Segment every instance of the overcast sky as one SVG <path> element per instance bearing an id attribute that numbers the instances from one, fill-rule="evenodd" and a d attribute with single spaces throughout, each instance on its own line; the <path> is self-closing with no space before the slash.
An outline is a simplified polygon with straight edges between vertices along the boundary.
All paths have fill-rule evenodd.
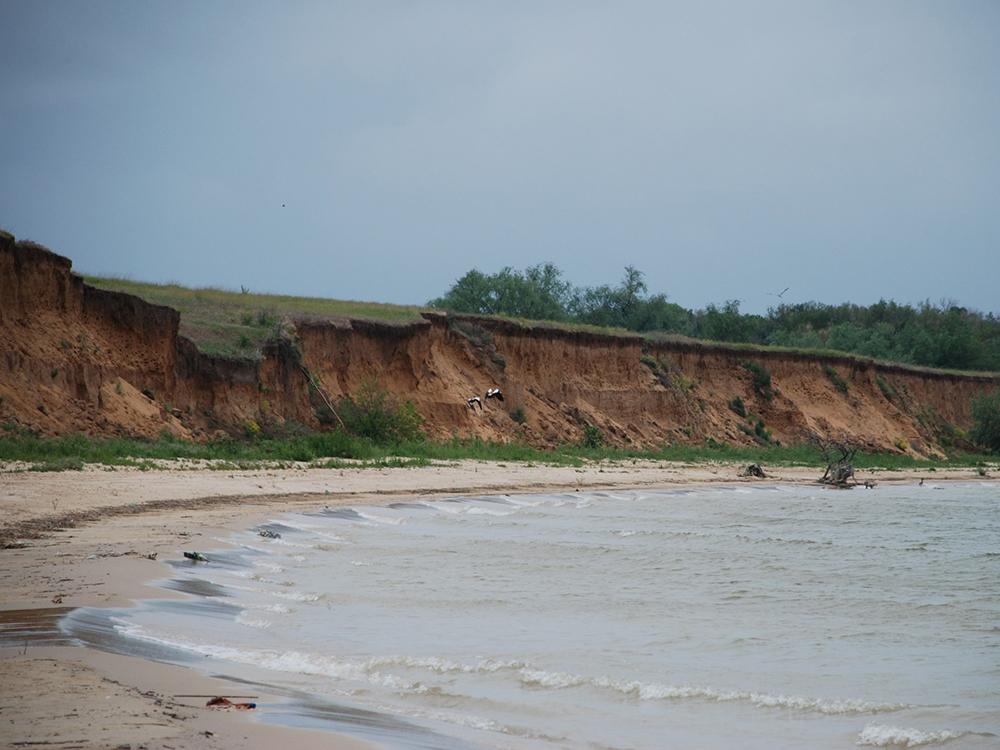
<path id="1" fill-rule="evenodd" d="M 764 310 L 787 285 L 786 301 L 956 300 L 969 307 L 1000 312 L 1000 1 L 931 2 L 540 2 L 42 2 L 0 1 L 0 226 L 71 257 L 77 270 L 157 281 L 405 303 L 424 303 L 473 266 L 488 272 L 552 260 L 577 284 L 615 283 L 628 263 L 645 271 L 650 288 L 689 308 L 738 297 L 746 310 Z"/>

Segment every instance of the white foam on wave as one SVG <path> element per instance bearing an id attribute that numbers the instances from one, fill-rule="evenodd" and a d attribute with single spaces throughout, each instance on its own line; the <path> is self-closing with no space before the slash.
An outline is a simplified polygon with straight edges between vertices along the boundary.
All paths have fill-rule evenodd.
<path id="1" fill-rule="evenodd" d="M 525 668 L 520 671 L 519 678 L 522 684 L 526 686 L 561 689 L 583 685 L 590 681 L 585 678 L 568 673 L 556 672 L 550 672 L 543 670 Z"/>
<path id="2" fill-rule="evenodd" d="M 298 592 L 290 591 L 286 592 L 280 591 L 264 591 L 263 593 L 280 598 L 292 601 L 304 602 L 308 603 L 320 601 L 324 597 L 320 594 L 305 592 Z"/>
<path id="3" fill-rule="evenodd" d="M 504 496 L 504 498 L 509 504 L 520 507 L 536 507 L 541 505 L 545 502 L 544 499 L 513 496 Z"/>
<path id="4" fill-rule="evenodd" d="M 327 657 L 295 651 L 279 652 L 265 650 L 243 649 L 222 645 L 194 642 L 180 636 L 164 636 L 151 633 L 141 626 L 113 617 L 115 629 L 127 637 L 187 651 L 208 657 L 265 668 L 269 670 L 321 676 L 357 682 L 365 682 L 401 692 L 426 692 L 427 688 L 418 682 L 410 682 L 373 669 L 368 664 L 340 661 Z"/>
<path id="5" fill-rule="evenodd" d="M 392 517 L 388 516 L 384 516 L 355 509 L 359 516 L 364 520 L 379 524 L 392 525 L 402 525 L 407 519 L 403 516 Z"/>
<path id="6" fill-rule="evenodd" d="M 246 611 L 244 611 L 239 613 L 235 619 L 236 623 L 257 629 L 267 629 L 272 625 L 271 621 L 249 616 Z"/>
<path id="7" fill-rule="evenodd" d="M 519 661 L 489 658 L 483 659 L 473 664 L 466 664 L 436 657 L 385 656 L 381 657 L 373 657 L 366 662 L 367 669 L 379 669 L 391 667 L 422 669 L 442 674 L 453 673 L 493 673 L 506 670 L 518 670 L 526 668 L 526 663 Z"/>
<path id="8" fill-rule="evenodd" d="M 469 506 L 466 512 L 467 515 L 484 515 L 500 517 L 510 515 L 517 511 L 513 510 L 504 511 L 487 508 L 480 506 Z"/>
<path id="9" fill-rule="evenodd" d="M 276 538 L 270 540 L 270 544 L 278 546 L 288 547 L 300 549 L 315 549 L 317 545 L 306 543 L 294 542 L 283 539 Z M 333 541 L 339 541 L 338 539 Z"/>
<path id="10" fill-rule="evenodd" d="M 897 711 L 909 707 L 905 704 L 872 702 L 858 699 L 829 699 L 764 693 L 752 691 L 725 691 L 707 687 L 616 680 L 608 677 L 589 678 L 574 674 L 525 668 L 518 673 L 519 681 L 526 686 L 559 689 L 588 685 L 599 689 L 611 690 L 641 700 L 683 700 L 694 699 L 718 702 L 745 702 L 760 708 L 792 709 L 829 715 L 870 714 Z"/>
<path id="11" fill-rule="evenodd" d="M 258 611 L 263 611 L 278 614 L 289 614 L 292 610 L 287 606 L 280 604 L 268 604 L 249 602 L 241 602 L 240 604 L 243 608 Z"/>
<path id="12" fill-rule="evenodd" d="M 894 726 L 880 725 L 869 725 L 862 730 L 855 743 L 859 746 L 908 748 L 948 742 L 971 733 L 952 730 L 926 731 L 913 728 L 902 728 Z"/>
<path id="13" fill-rule="evenodd" d="M 264 561 L 259 561 L 255 563 L 255 567 L 259 568 L 272 573 L 279 573 L 284 572 L 285 569 L 281 566 L 276 564 Z"/>
<path id="14" fill-rule="evenodd" d="M 318 537 L 326 542 L 342 543 L 346 541 L 343 537 L 331 532 L 329 524 L 311 523 L 287 518 L 283 519 L 273 519 L 272 523 L 278 524 L 294 531 L 303 533 Z M 271 544 L 283 546 L 313 549 L 317 545 L 290 541 L 282 537 L 269 539 Z"/>

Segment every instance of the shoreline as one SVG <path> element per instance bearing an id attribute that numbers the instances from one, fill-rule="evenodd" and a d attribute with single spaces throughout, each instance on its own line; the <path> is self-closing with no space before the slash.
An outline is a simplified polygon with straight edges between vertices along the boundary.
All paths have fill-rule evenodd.
<path id="1" fill-rule="evenodd" d="M 181 550 L 219 549 L 232 531 L 244 530 L 275 514 L 330 505 L 385 504 L 406 496 L 436 496 L 695 486 L 752 483 L 814 483 L 819 473 L 814 467 L 775 468 L 764 481 L 737 477 L 741 465 L 673 465 L 629 461 L 582 468 L 529 466 L 471 462 L 411 469 L 333 469 L 244 471 L 220 474 L 203 471 L 144 472 L 136 470 L 0 474 L 0 509 L 6 522 L 0 533 L 13 547 L 0 550 L 0 616 L 15 610 L 42 610 L 55 607 L 127 607 L 142 599 L 186 597 L 151 584 L 170 575 L 165 559 L 180 557 Z M 0 639 L 0 655 L 6 678 L 0 691 L 0 741 L 12 743 L 57 743 L 64 747 L 239 747 L 271 747 L 282 742 L 298 747 L 366 748 L 374 745 L 333 731 L 292 728 L 253 718 L 256 712 L 220 712 L 204 709 L 204 703 L 170 697 L 182 693 L 225 694 L 234 684 L 201 674 L 195 667 L 173 665 L 76 646 L 19 644 Z M 916 483 L 921 477 L 941 481 L 981 481 L 972 469 L 859 472 L 859 480 L 872 479 L 880 483 Z M 260 704 L 288 701 L 255 689 Z M 16 542 L 15 530 L 25 530 L 37 538 Z"/>

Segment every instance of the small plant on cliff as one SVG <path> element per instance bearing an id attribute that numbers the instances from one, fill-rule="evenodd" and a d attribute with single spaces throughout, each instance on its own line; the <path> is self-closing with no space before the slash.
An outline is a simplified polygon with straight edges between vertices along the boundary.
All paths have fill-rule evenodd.
<path id="1" fill-rule="evenodd" d="M 747 414 L 744 402 L 740 396 L 735 396 L 729 403 L 729 408 L 736 414 L 742 418 L 746 418 Z"/>
<path id="2" fill-rule="evenodd" d="M 974 442 L 986 449 L 995 452 L 1000 452 L 1000 390 L 996 390 L 991 394 L 984 395 L 972 401 L 972 413 L 974 424 L 970 436 Z"/>
<path id="3" fill-rule="evenodd" d="M 463 337 L 476 349 L 483 353 L 498 367 L 502 370 L 506 368 L 506 360 L 498 351 L 495 346 L 492 334 L 480 326 L 468 321 L 462 321 L 449 317 L 448 324 L 449 330 Z"/>
<path id="4" fill-rule="evenodd" d="M 513 420 L 519 424 L 523 424 L 526 423 L 526 416 L 524 410 L 521 406 L 517 406 L 511 410 L 510 415 Z"/>
<path id="5" fill-rule="evenodd" d="M 848 383 L 842 378 L 832 366 L 825 364 L 823 367 L 824 372 L 835 388 L 840 392 L 846 395 L 849 389 Z"/>
<path id="6" fill-rule="evenodd" d="M 898 393 L 894 387 L 880 375 L 876 375 L 876 383 L 879 389 L 885 398 L 891 402 L 895 402 L 898 397 Z"/>
<path id="7" fill-rule="evenodd" d="M 768 401 L 772 400 L 774 394 L 772 388 L 771 375 L 768 369 L 758 362 L 747 360 L 742 363 L 743 368 L 750 372 L 752 379 L 752 384 L 755 391 L 763 398 Z"/>
<path id="8" fill-rule="evenodd" d="M 772 442 L 772 433 L 767 429 L 763 420 L 758 419 L 754 427 L 754 433 L 761 443 L 766 444 Z"/>
<path id="9" fill-rule="evenodd" d="M 388 392 L 374 381 L 366 381 L 354 395 L 341 399 L 338 405 L 338 411 L 344 421 L 347 431 L 357 436 L 367 438 L 377 444 L 395 444 L 407 441 L 418 441 L 424 437 L 420 429 L 423 421 L 412 402 L 408 401 L 399 403 Z"/>

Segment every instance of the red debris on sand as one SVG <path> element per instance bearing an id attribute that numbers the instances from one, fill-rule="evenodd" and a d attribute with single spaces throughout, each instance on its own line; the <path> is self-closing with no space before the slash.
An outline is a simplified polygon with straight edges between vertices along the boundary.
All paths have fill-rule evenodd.
<path id="1" fill-rule="evenodd" d="M 251 710 L 256 708 L 256 703 L 235 703 L 224 697 L 215 697 L 206 702 L 206 707 L 221 709 Z"/>

